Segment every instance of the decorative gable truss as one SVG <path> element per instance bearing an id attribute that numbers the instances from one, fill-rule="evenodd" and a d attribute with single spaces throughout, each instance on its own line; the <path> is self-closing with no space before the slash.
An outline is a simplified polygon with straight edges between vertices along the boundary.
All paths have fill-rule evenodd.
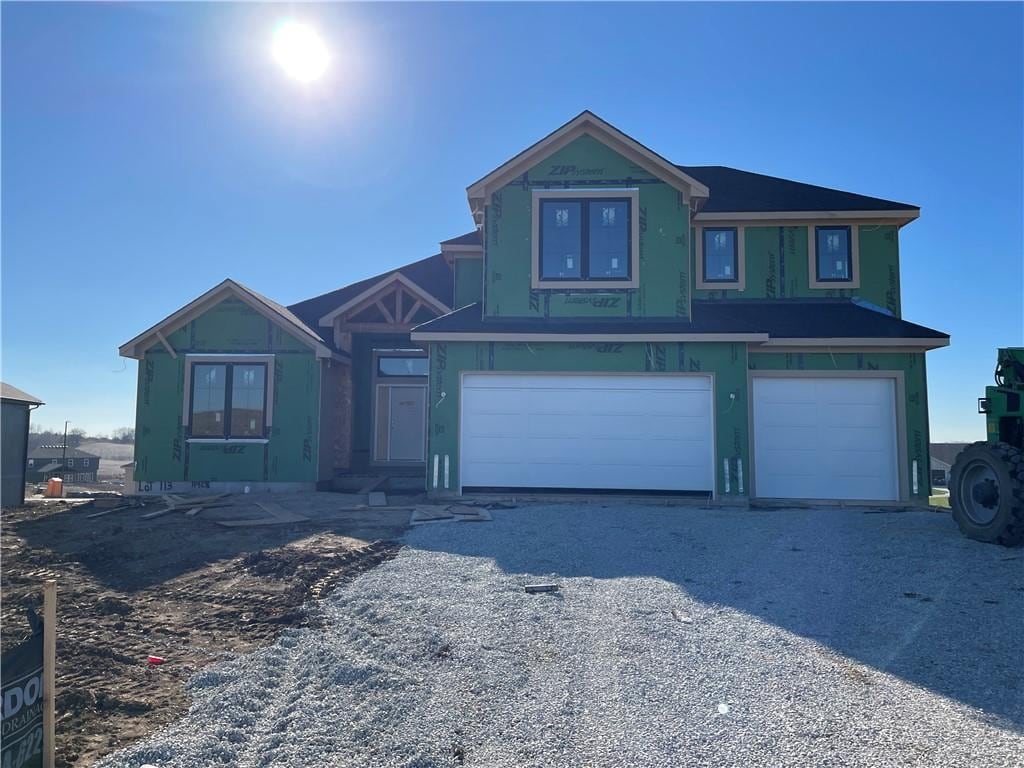
<path id="1" fill-rule="evenodd" d="M 318 325 L 325 328 L 333 328 L 335 343 L 339 349 L 351 350 L 351 333 L 407 333 L 415 326 L 450 312 L 451 308 L 428 293 L 400 273 L 395 272 L 373 285 L 365 291 L 320 318 Z"/>

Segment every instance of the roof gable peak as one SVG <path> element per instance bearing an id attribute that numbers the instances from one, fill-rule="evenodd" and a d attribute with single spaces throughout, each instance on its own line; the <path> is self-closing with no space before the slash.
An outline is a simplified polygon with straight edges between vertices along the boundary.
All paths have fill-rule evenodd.
<path id="1" fill-rule="evenodd" d="M 487 197 L 491 192 L 503 186 L 526 170 L 583 135 L 588 135 L 680 190 L 688 202 L 692 198 L 707 198 L 710 193 L 708 187 L 663 157 L 588 110 L 584 111 L 542 139 L 516 155 L 468 187 L 467 195 L 472 213 L 478 226 L 482 223 L 483 208 Z"/>

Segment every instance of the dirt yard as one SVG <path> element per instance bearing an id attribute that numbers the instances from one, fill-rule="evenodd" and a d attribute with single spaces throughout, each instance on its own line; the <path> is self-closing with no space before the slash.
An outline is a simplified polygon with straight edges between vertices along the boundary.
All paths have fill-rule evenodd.
<path id="1" fill-rule="evenodd" d="M 306 601 L 326 594 L 338 584 L 394 556 L 410 513 L 402 509 L 351 509 L 353 499 L 325 493 L 273 497 L 278 506 L 311 518 L 307 521 L 271 526 L 221 527 L 216 520 L 253 518 L 259 514 L 248 497 L 234 507 L 206 510 L 191 518 L 179 512 L 145 521 L 137 508 L 89 518 L 98 508 L 80 500 L 55 501 L 4 511 L 2 521 L 2 647 L 18 642 L 28 631 L 25 607 L 39 604 L 43 580 L 53 578 L 58 582 L 57 715 L 57 766 L 83 766 L 182 716 L 189 705 L 182 684 L 198 669 L 213 661 L 271 643 L 284 626 L 307 626 L 316 621 L 301 608 Z M 165 658 L 163 665 L 149 665 L 149 655 Z M 147 511 L 163 506 L 153 501 Z"/>

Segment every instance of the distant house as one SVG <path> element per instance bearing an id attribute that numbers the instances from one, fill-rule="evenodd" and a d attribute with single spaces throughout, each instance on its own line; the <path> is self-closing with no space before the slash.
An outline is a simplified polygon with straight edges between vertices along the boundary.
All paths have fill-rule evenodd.
<path id="1" fill-rule="evenodd" d="M 61 445 L 48 445 L 39 447 L 29 453 L 26 477 L 29 482 L 41 482 L 55 476 L 61 477 L 67 482 L 96 483 L 100 457 L 76 448 L 65 448 Z"/>
<path id="2" fill-rule="evenodd" d="M 929 448 L 931 460 L 931 481 L 933 485 L 944 487 L 948 485 L 951 468 L 955 462 L 956 456 L 969 444 L 965 443 L 932 443 Z"/>
<path id="3" fill-rule="evenodd" d="M 0 416 L 0 429 L 2 429 L 2 444 L 0 444 L 0 462 L 2 462 L 2 479 L 0 483 L 0 505 L 7 507 L 21 506 L 24 502 L 25 469 L 30 416 L 31 410 L 43 404 L 39 399 L 13 386 L 0 382 L 0 401 L 2 401 L 2 416 Z"/>

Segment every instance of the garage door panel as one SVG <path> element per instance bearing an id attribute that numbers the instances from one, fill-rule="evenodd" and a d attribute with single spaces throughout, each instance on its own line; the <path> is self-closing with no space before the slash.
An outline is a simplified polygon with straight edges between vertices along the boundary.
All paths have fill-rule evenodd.
<path id="1" fill-rule="evenodd" d="M 863 429 L 876 429 L 888 425 L 891 413 L 890 409 L 878 403 L 867 404 L 851 403 L 824 403 L 820 415 L 821 423 L 829 427 L 853 427 Z"/>
<path id="2" fill-rule="evenodd" d="M 769 402 L 764 405 L 768 409 L 764 415 L 765 423 L 772 426 L 798 426 L 811 427 L 816 426 L 816 420 L 813 411 L 806 402 L 794 403 L 783 403 Z"/>
<path id="3" fill-rule="evenodd" d="M 895 385 L 890 378 L 849 378 L 755 377 L 753 381 L 754 463 L 756 494 L 762 497 L 824 499 L 891 500 L 899 498 L 895 411 Z"/>
<path id="4" fill-rule="evenodd" d="M 779 426 L 767 425 L 773 427 L 769 430 L 761 430 L 764 437 L 764 445 L 775 450 L 812 450 L 815 439 L 816 426 L 793 426 L 785 425 Z"/>
<path id="5" fill-rule="evenodd" d="M 606 488 L 673 490 L 711 490 L 713 486 L 712 419 L 710 376 L 466 374 L 462 379 L 461 480 L 463 486 Z M 516 421 L 514 430 L 504 419 Z"/>

